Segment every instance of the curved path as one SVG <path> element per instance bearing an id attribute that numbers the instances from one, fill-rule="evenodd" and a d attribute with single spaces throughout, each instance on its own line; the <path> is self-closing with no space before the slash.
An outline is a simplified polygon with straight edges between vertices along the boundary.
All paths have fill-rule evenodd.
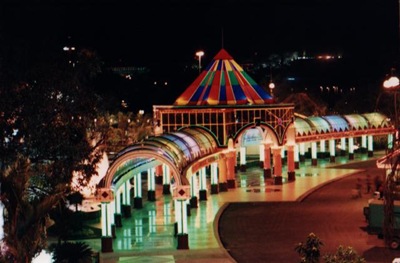
<path id="1" fill-rule="evenodd" d="M 246 203 L 238 202 L 228 204 L 220 215 L 218 226 L 218 232 L 221 243 L 233 259 L 238 262 L 299 262 L 300 258 L 294 248 L 300 242 L 304 242 L 309 233 L 314 232 L 324 244 L 321 250 L 321 255 L 334 253 L 339 245 L 350 246 L 368 262 L 392 262 L 394 258 L 400 257 L 400 251 L 395 251 L 385 248 L 383 240 L 374 235 L 370 235 L 365 231 L 366 223 L 363 213 L 363 208 L 372 197 L 372 193 L 365 194 L 365 183 L 362 198 L 352 198 L 351 191 L 355 187 L 357 178 L 361 178 L 364 183 L 368 173 L 373 181 L 374 175 L 381 175 L 385 171 L 376 169 L 376 160 L 341 165 L 341 169 L 362 169 L 365 170 L 333 181 L 302 197 L 299 201 L 287 202 L 251 202 Z"/>

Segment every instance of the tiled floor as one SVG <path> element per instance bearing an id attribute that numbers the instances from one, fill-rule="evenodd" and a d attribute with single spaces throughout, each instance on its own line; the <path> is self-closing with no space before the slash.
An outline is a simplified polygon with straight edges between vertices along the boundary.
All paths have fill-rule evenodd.
<path id="1" fill-rule="evenodd" d="M 212 258 L 214 262 L 232 262 L 232 260 L 220 245 L 216 237 L 217 233 L 215 221 L 222 207 L 228 202 L 267 201 L 293 201 L 303 197 L 311 189 L 343 176 L 358 171 L 354 169 L 343 169 L 329 168 L 336 164 L 349 162 L 348 157 L 338 157 L 335 164 L 319 160 L 318 166 L 311 166 L 310 159 L 296 170 L 296 180 L 289 183 L 285 182 L 281 185 L 273 185 L 271 179 L 264 180 L 262 168 L 250 168 L 245 172 L 237 172 L 237 188 L 211 195 L 209 192 L 205 201 L 198 201 L 198 208 L 190 208 L 190 215 L 188 219 L 189 250 L 177 249 L 177 240 L 175 235 L 174 203 L 172 197 L 162 195 L 162 185 L 156 185 L 156 201 L 151 202 L 143 199 L 143 208 L 139 209 L 133 208 L 131 218 L 123 218 L 122 227 L 116 229 L 116 237 L 113 242 L 113 253 L 101 253 L 101 262 L 208 262 L 204 257 Z M 86 241 L 95 251 L 101 251 L 101 240 L 88 240 Z M 352 162 L 366 160 L 366 155 L 359 154 Z M 282 171 L 285 178 L 286 171 Z"/>

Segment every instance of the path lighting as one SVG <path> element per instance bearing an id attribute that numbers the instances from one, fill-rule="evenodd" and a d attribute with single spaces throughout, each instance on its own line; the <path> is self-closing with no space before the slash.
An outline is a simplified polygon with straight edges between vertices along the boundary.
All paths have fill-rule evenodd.
<path id="1" fill-rule="evenodd" d="M 196 56 L 198 56 L 199 66 L 198 64 L 199 72 L 200 74 L 201 70 L 201 57 L 204 56 L 204 52 L 202 51 L 198 51 L 197 53 L 196 51 Z"/>
<path id="2" fill-rule="evenodd" d="M 395 160 L 391 160 L 391 168 L 390 172 L 386 177 L 384 184 L 384 211 L 383 234 L 386 245 L 390 246 L 392 242 L 394 235 L 394 224 L 395 220 L 394 209 L 394 201 L 395 181 L 395 177 L 397 173 L 397 169 L 400 158 L 395 156 Z M 396 151 L 398 148 L 398 133 L 399 125 L 397 103 L 397 93 L 400 87 L 399 77 L 393 76 L 384 81 L 383 84 L 384 89 L 388 91 L 394 92 L 394 113 L 395 117 L 394 124 L 395 126 L 394 143 L 392 147 L 392 151 Z"/>
<path id="3" fill-rule="evenodd" d="M 275 84 L 272 82 L 270 82 L 268 88 L 269 86 L 270 91 L 270 95 L 273 96 L 273 91 L 275 87 Z"/>
<path id="4" fill-rule="evenodd" d="M 394 105 L 395 121 L 394 121 L 396 130 L 397 132 L 398 126 L 398 120 L 397 97 L 397 93 L 400 87 L 400 85 L 399 87 L 400 82 L 399 78 L 395 76 L 391 76 L 391 77 L 383 82 L 383 87 L 388 91 L 393 91 L 394 93 Z"/>

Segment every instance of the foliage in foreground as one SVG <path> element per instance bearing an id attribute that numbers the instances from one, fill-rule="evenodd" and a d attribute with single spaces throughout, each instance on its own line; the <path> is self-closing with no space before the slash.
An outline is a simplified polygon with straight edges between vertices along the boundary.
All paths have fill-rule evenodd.
<path id="1" fill-rule="evenodd" d="M 319 238 L 314 233 L 310 233 L 307 237 L 306 242 L 301 242 L 295 246 L 295 250 L 299 255 L 301 259 L 300 263 L 316 263 L 320 262 L 321 254 L 320 248 L 324 245 Z M 365 259 L 358 255 L 356 251 L 351 247 L 339 246 L 335 254 L 328 254 L 323 256 L 324 263 L 366 263 Z"/>
<path id="2" fill-rule="evenodd" d="M 52 259 L 54 263 L 60 263 L 58 262 L 69 263 L 92 263 L 92 256 L 93 252 L 89 245 L 83 242 L 75 242 L 77 243 L 69 242 L 64 242 L 64 243 L 53 245 L 51 245 L 49 249 L 52 253 Z"/>
<path id="3" fill-rule="evenodd" d="M 85 49 L 75 52 L 73 59 L 80 62 L 72 66 L 67 58 L 56 52 L 50 52 L 31 62 L 24 72 L 21 67 L 17 72 L 0 72 L 0 129 L 2 133 L 0 147 L 0 200 L 4 206 L 4 237 L 2 241 L 0 253 L 0 262 L 31 262 L 46 246 L 47 230 L 51 222 L 49 212 L 60 204 L 71 191 L 71 183 L 74 173 L 79 173 L 78 185 L 85 186 L 96 173 L 97 165 L 102 155 L 103 139 L 94 129 L 93 121 L 98 115 L 98 99 L 91 88 L 92 79 L 99 71 L 96 54 Z M 13 56 L 12 51 L 0 54 L 0 58 L 5 55 Z M 21 73 L 17 76 L 12 74 Z"/>

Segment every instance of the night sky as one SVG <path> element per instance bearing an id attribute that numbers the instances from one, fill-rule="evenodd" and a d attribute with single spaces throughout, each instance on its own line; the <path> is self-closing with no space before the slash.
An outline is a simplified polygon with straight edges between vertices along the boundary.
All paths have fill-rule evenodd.
<path id="1" fill-rule="evenodd" d="M 237 59 L 244 59 L 257 53 L 262 55 L 277 52 L 293 51 L 322 52 L 338 51 L 345 55 L 354 56 L 365 53 L 384 53 L 393 52 L 393 42 L 398 41 L 397 32 L 398 28 L 396 2 L 392 0 L 279 0 L 275 1 L 257 0 L 228 0 L 222 1 L 214 0 L 172 0 L 120 1 L 116 0 L 80 1 L 39 1 L 6 0 L 2 10 L 3 30 L 30 42 L 37 43 L 44 39 L 53 37 L 65 41 L 71 36 L 71 45 L 91 47 L 99 52 L 102 57 L 111 62 L 121 59 L 130 63 L 164 63 L 168 60 L 182 61 L 194 59 L 195 50 L 202 49 L 207 53 L 204 59 L 211 60 L 222 46 Z"/>
<path id="2" fill-rule="evenodd" d="M 0 6 L 0 32 L 3 37 L 17 39 L 29 46 L 57 43 L 61 49 L 63 45 L 91 48 L 109 65 L 134 66 L 156 66 L 165 70 L 165 74 L 177 74 L 175 69 L 180 66 L 197 63 L 195 53 L 199 49 L 204 50 L 203 65 L 207 65 L 223 46 L 239 64 L 256 57 L 267 57 L 271 54 L 298 51 L 308 54 L 333 53 L 340 54 L 352 61 L 357 61 L 353 67 L 355 71 L 379 66 L 382 73 L 398 62 L 399 52 L 399 29 L 398 16 L 399 10 L 397 0 L 217 0 L 119 0 L 68 0 L 3 0 Z M 181 84 L 183 90 L 188 83 Z"/>

